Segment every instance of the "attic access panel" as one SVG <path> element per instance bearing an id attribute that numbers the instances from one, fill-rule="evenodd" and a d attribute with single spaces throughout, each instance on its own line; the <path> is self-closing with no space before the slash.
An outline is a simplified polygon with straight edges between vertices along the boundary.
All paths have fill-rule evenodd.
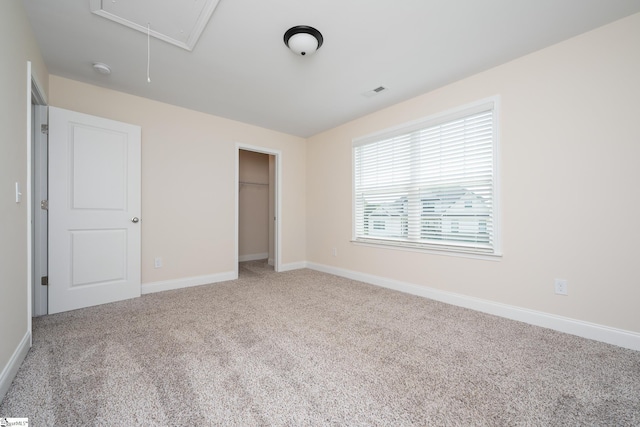
<path id="1" fill-rule="evenodd" d="M 219 0 L 133 0 L 90 0 L 91 11 L 95 14 L 147 34 L 147 24 L 150 28 L 149 34 L 154 37 L 190 51 L 194 48 L 201 34 L 218 4 Z"/>

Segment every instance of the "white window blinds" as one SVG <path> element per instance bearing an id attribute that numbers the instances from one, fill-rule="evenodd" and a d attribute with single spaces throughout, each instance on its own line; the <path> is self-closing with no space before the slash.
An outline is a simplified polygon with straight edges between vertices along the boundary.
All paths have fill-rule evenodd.
<path id="1" fill-rule="evenodd" d="M 493 254 L 497 252 L 497 239 L 496 156 L 497 150 L 495 101 L 432 119 L 428 119 L 397 129 L 354 141 L 354 239 L 359 242 L 390 244 L 422 248 Z"/>

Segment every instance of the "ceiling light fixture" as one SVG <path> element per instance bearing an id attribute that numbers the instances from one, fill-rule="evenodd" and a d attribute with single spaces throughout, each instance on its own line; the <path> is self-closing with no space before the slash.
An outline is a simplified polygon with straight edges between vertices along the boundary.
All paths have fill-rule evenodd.
<path id="1" fill-rule="evenodd" d="M 300 25 L 291 28 L 284 33 L 284 44 L 296 54 L 303 56 L 312 54 L 322 46 L 323 42 L 323 36 L 318 30 L 312 27 Z"/>
<path id="2" fill-rule="evenodd" d="M 103 63 L 98 62 L 94 62 L 93 65 L 94 70 L 101 74 L 105 75 L 109 75 L 111 72 L 111 70 L 109 66 Z"/>

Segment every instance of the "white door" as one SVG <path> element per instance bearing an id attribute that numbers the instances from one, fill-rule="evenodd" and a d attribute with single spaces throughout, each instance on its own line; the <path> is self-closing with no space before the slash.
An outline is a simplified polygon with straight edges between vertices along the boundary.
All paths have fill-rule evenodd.
<path id="1" fill-rule="evenodd" d="M 57 108 L 49 107 L 49 314 L 121 300 L 140 296 L 140 153 L 141 127 Z"/>

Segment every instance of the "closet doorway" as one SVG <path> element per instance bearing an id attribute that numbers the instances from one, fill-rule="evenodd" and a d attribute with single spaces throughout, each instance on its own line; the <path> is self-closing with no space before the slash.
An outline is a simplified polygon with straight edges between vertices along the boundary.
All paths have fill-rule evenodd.
<path id="1" fill-rule="evenodd" d="M 236 244 L 237 262 L 252 261 L 263 261 L 273 267 L 276 272 L 280 270 L 280 255 L 279 196 L 279 187 L 280 153 L 262 148 L 237 144 L 237 177 Z"/>

